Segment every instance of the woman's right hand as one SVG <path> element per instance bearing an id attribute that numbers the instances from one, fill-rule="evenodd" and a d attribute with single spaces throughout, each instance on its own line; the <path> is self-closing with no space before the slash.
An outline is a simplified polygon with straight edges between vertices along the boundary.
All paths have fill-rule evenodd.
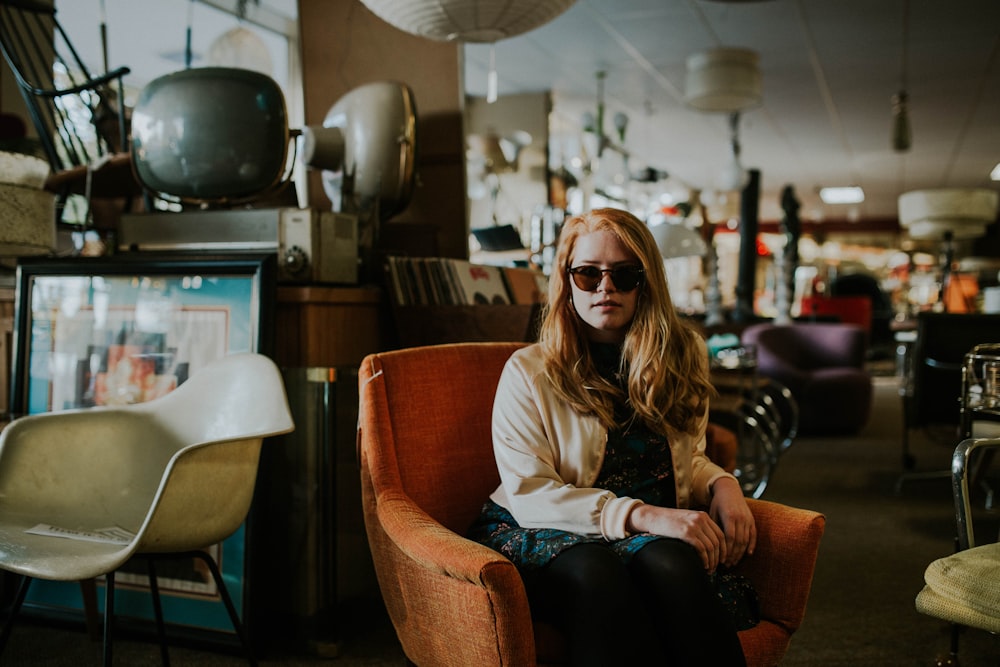
<path id="1" fill-rule="evenodd" d="M 640 504 L 633 508 L 628 519 L 627 528 L 632 533 L 649 533 L 678 539 L 693 546 L 701 557 L 706 569 L 710 572 L 714 572 L 719 564 L 725 560 L 727 547 L 723 531 L 707 512 L 683 509 L 665 508 L 647 504 Z"/>

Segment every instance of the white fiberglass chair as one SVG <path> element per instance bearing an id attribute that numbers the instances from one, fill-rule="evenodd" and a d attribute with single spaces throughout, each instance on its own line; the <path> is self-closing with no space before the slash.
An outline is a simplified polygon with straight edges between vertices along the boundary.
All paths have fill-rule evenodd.
<path id="1" fill-rule="evenodd" d="M 290 432 L 294 428 L 280 372 L 273 362 L 261 354 L 245 353 L 226 356 L 203 367 L 171 393 L 149 402 L 120 407 L 71 410 L 23 417 L 10 423 L 0 434 L 0 568 L 25 577 L 0 636 L 0 652 L 6 643 L 12 622 L 33 579 L 79 581 L 105 575 L 104 664 L 111 665 L 115 570 L 134 556 L 179 555 L 201 558 L 208 565 L 251 664 L 254 660 L 242 627 L 214 561 L 204 550 L 233 534 L 247 517 L 255 485 L 262 438 Z M 34 534 L 39 525 L 93 534 L 113 527 L 125 537 L 116 543 Z M 165 663 L 168 659 L 154 570 L 150 559 L 151 594 Z"/>

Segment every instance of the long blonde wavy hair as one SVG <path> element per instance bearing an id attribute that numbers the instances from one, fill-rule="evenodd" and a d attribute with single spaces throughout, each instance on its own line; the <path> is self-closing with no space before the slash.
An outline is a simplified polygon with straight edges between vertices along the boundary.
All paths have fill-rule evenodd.
<path id="1" fill-rule="evenodd" d="M 546 375 L 561 396 L 580 412 L 597 416 L 608 429 L 617 426 L 614 417 L 614 400 L 623 398 L 623 390 L 601 377 L 594 365 L 583 324 L 574 307 L 568 273 L 578 237 L 600 231 L 612 232 L 637 258 L 645 270 L 645 280 L 640 284 L 635 315 L 624 340 L 621 371 L 627 372 L 627 397 L 635 413 L 649 428 L 666 435 L 676 432 L 694 433 L 714 390 L 709 380 L 707 358 L 699 334 L 679 317 L 670 298 L 661 254 L 647 226 L 629 212 L 605 207 L 571 218 L 563 224 L 550 280 L 548 301 L 539 334 L 539 342 L 544 350 Z"/>

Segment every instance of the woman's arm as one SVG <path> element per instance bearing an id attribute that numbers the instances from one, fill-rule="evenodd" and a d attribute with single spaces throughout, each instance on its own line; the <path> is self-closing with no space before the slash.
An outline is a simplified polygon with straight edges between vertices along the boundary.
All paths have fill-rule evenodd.
<path id="1" fill-rule="evenodd" d="M 722 527 L 725 535 L 726 549 L 721 562 L 728 567 L 732 567 L 746 554 L 753 554 L 756 544 L 756 530 L 755 521 L 738 482 L 732 477 L 721 477 L 712 484 L 712 499 L 709 512 L 712 519 Z"/>
<path id="2" fill-rule="evenodd" d="M 617 540 L 627 536 L 626 523 L 629 510 L 641 501 L 625 497 L 619 498 L 609 491 L 587 486 L 593 481 L 588 477 L 600 467 L 606 430 L 597 422 L 579 416 L 548 390 L 533 359 L 516 353 L 502 373 L 495 400 L 492 422 L 494 449 L 501 480 L 501 493 L 506 496 L 504 504 L 521 526 L 555 528 Z"/>

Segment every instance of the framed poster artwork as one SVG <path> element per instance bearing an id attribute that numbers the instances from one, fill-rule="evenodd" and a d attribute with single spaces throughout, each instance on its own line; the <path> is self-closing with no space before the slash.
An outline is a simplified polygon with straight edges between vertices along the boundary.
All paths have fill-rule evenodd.
<path id="1" fill-rule="evenodd" d="M 26 258 L 19 261 L 16 278 L 16 300 L 11 405 L 13 417 L 62 410 L 146 402 L 171 391 L 208 363 L 224 355 L 248 351 L 269 353 L 275 289 L 275 256 L 268 254 L 202 255 L 130 253 L 108 258 Z M 166 622 L 232 634 L 232 627 L 210 574 L 197 559 L 161 565 L 158 581 Z M 244 621 L 248 581 L 247 535 L 245 525 L 227 540 L 210 548 L 220 567 L 236 607 Z M 145 566 L 128 564 L 116 574 L 116 616 L 154 619 Z M 83 609 L 79 584 L 38 580 L 31 587 L 25 606 L 54 613 Z"/>

